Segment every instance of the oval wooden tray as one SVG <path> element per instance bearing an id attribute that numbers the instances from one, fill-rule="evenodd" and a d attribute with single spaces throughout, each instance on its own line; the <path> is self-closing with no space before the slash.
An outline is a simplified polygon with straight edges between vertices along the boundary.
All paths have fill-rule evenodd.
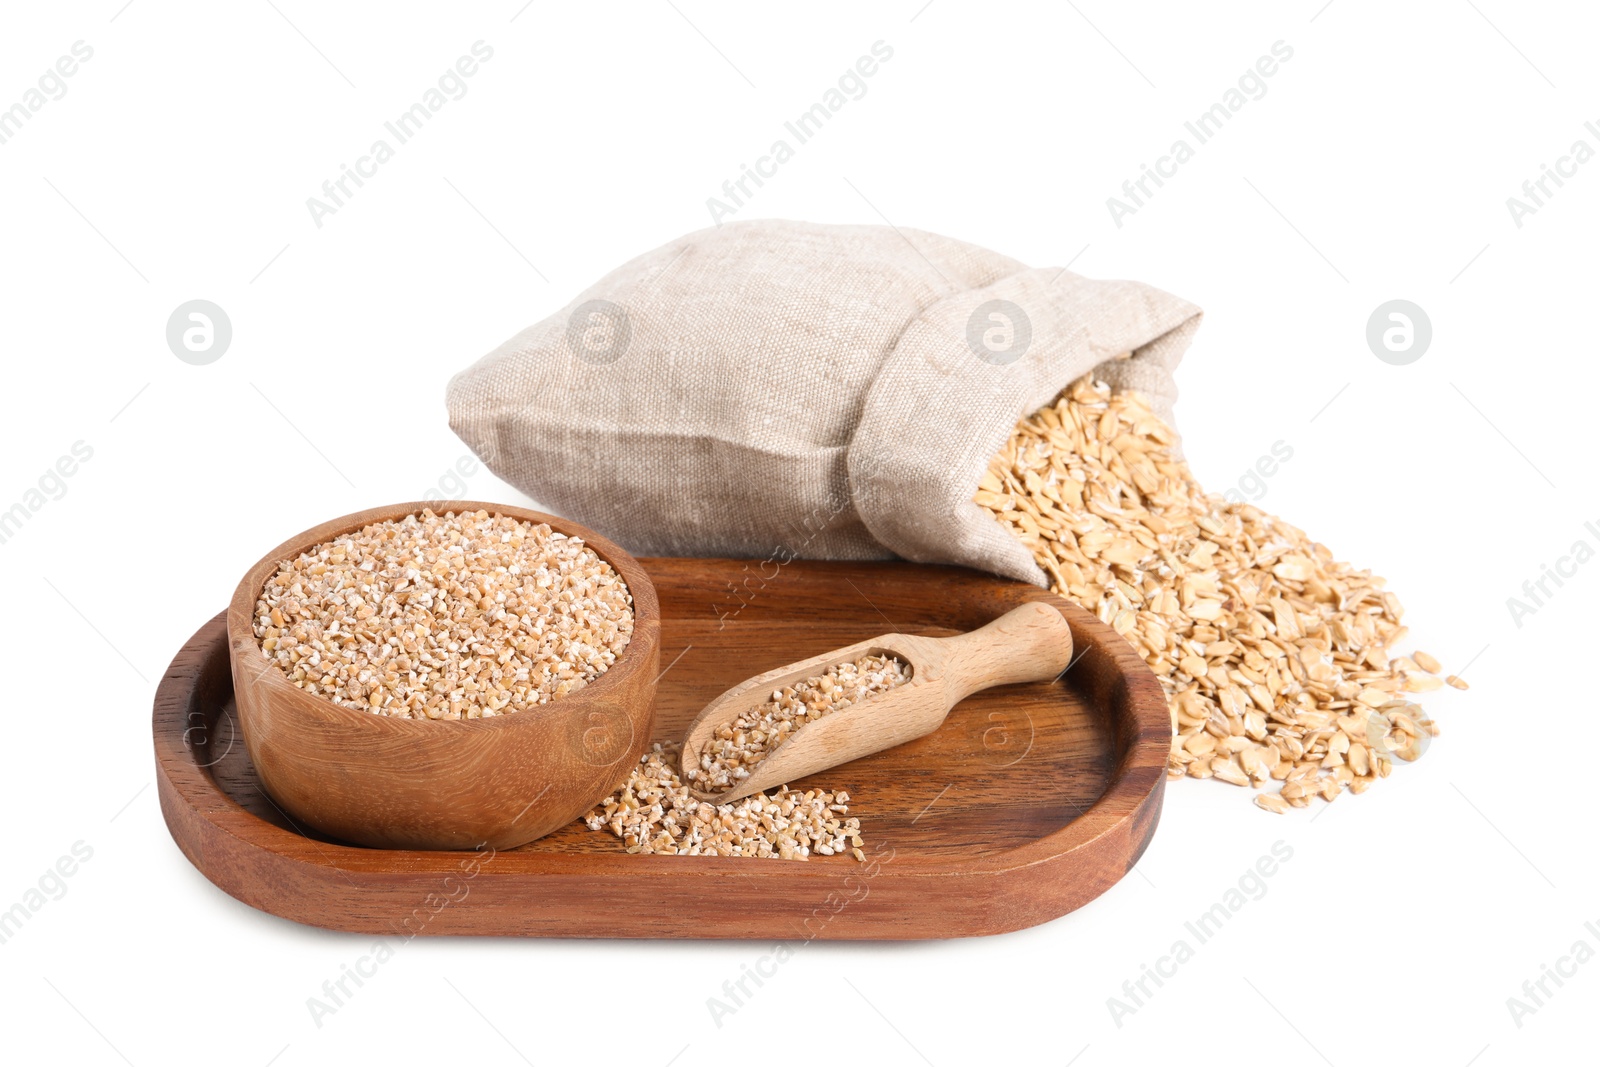
<path id="1" fill-rule="evenodd" d="M 219 888 L 256 908 L 309 925 L 375 934 L 812 939 L 917 939 L 992 934 L 1031 926 L 1065 914 L 1108 890 L 1134 865 L 1156 830 L 1171 728 L 1160 684 L 1129 645 L 1086 611 L 1042 590 L 962 569 L 905 563 L 755 562 L 660 558 L 641 560 L 657 586 L 662 612 L 657 739 L 677 739 L 702 706 L 734 684 L 763 670 L 892 631 L 937 636 L 970 630 L 1027 600 L 1046 600 L 1069 618 L 1078 653 L 1061 681 L 999 687 L 963 700 L 934 734 L 796 783 L 848 790 L 851 814 L 860 817 L 868 863 L 845 856 L 796 861 L 626 854 L 619 839 L 575 823 L 516 850 L 477 853 L 374 850 L 334 842 L 293 824 L 260 788 L 237 731 L 222 615 L 206 623 L 177 655 L 156 693 L 153 723 L 160 805 L 173 837 L 187 858 Z"/>

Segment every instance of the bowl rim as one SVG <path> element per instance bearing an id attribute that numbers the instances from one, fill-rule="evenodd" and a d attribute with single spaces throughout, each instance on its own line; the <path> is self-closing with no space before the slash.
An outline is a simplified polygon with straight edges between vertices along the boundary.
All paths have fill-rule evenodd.
<path id="1" fill-rule="evenodd" d="M 549 525 L 552 531 L 577 538 L 617 571 L 630 593 L 635 623 L 628 645 L 607 670 L 579 690 L 540 705 L 507 714 L 464 720 L 402 718 L 358 710 L 294 685 L 275 661 L 257 673 L 251 684 L 263 686 L 297 706 L 346 721 L 354 728 L 398 731 L 446 729 L 461 737 L 464 733 L 515 729 L 518 719 L 529 725 L 566 710 L 580 710 L 590 702 L 572 697 L 604 697 L 610 689 L 625 685 L 631 676 L 648 667 L 649 651 L 659 643 L 649 637 L 659 632 L 660 614 L 656 591 L 646 571 L 633 556 L 603 536 L 574 521 L 515 505 L 473 500 L 456 500 L 436 502 L 416 501 L 373 507 L 334 518 L 290 537 L 250 566 L 236 587 L 227 610 L 228 648 L 233 665 L 238 668 L 245 650 L 264 655 L 253 631 L 254 606 L 265 583 L 281 564 L 315 546 L 377 522 L 398 519 L 430 509 L 439 515 L 486 511 L 493 515 Z"/>

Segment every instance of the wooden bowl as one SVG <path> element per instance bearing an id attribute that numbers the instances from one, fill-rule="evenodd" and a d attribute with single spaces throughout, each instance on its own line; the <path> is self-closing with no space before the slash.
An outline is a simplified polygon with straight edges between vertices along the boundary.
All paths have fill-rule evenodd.
<path id="1" fill-rule="evenodd" d="M 262 651 L 252 629 L 255 606 L 267 580 L 285 559 L 375 522 L 402 518 L 431 505 L 416 501 L 372 509 L 336 519 L 291 538 L 255 564 L 236 589 L 227 613 L 228 642 L 238 716 L 246 747 L 266 791 L 287 817 L 336 838 L 371 847 L 405 849 L 505 849 L 522 845 L 573 821 L 625 781 L 653 734 L 655 685 L 660 660 L 660 612 L 653 584 L 635 559 L 611 542 L 568 520 L 506 505 L 461 500 L 440 506 L 456 512 L 484 510 L 579 537 L 622 576 L 633 598 L 634 627 L 630 643 L 607 671 L 579 690 L 539 706 L 482 720 L 404 720 L 357 710 L 300 689 Z"/>

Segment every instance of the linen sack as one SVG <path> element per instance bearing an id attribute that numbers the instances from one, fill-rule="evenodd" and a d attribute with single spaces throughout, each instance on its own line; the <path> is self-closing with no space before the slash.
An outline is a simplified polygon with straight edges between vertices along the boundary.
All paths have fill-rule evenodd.
<path id="1" fill-rule="evenodd" d="M 1146 284 L 1088 279 L 1060 268 L 1035 268 L 971 244 L 916 230 L 761 220 L 728 224 L 683 236 L 610 272 L 559 312 L 522 331 L 452 379 L 446 395 L 451 427 L 496 474 L 548 509 L 593 528 L 635 553 L 763 559 L 904 559 L 964 565 L 1042 585 L 1048 582 L 1026 548 L 972 500 L 979 478 L 1021 417 L 1048 403 L 1071 381 L 1094 369 L 1115 388 L 1138 390 L 1169 423 L 1176 392 L 1172 373 L 1200 320 L 1199 308 Z"/>

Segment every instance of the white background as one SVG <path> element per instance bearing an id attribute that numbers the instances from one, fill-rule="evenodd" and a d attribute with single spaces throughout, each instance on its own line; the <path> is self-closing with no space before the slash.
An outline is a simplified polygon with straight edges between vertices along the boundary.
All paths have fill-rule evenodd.
<path id="1" fill-rule="evenodd" d="M 1501 0 L 1202 5 L 902 3 L 739 13 L 713 4 L 380 6 L 103 0 L 0 15 L 0 107 L 12 105 L 79 39 L 94 55 L 0 151 L 5 401 L 0 437 L 0 508 L 11 506 L 78 440 L 94 455 L 0 552 L 9 690 L 0 909 L 13 905 L 80 839 L 94 855 L 0 952 L 0 1044 L 10 1062 L 64 1056 L 77 1063 L 626 1062 L 853 1059 L 882 1063 L 1077 1063 L 1591 1063 L 1600 963 L 1591 961 L 1518 1027 L 1505 1002 L 1600 923 L 1600 867 L 1592 850 L 1593 618 L 1600 564 L 1591 562 L 1518 628 L 1505 604 L 1595 523 L 1593 303 L 1600 161 L 1589 163 L 1519 228 L 1505 202 L 1600 119 L 1593 10 Z M 1428 753 L 1366 795 L 1276 818 L 1220 783 L 1176 782 L 1139 871 L 1081 911 L 1028 932 L 952 943 L 808 945 L 719 1029 L 705 1002 L 771 945 L 418 939 L 319 1028 L 305 1002 L 371 944 L 256 913 L 206 883 L 173 846 L 155 803 L 149 722 L 153 684 L 190 632 L 222 607 L 244 567 L 288 534 L 354 509 L 424 495 L 465 451 L 443 418 L 446 378 L 630 257 L 710 222 L 705 202 L 881 39 L 895 52 L 854 100 L 735 216 L 894 224 L 950 234 L 1037 264 L 1147 281 L 1199 303 L 1208 317 L 1181 369 L 1178 417 L 1198 475 L 1221 492 L 1281 439 L 1294 455 L 1270 481 L 1262 504 L 1392 583 L 1418 643 L 1473 684 L 1427 699 L 1445 732 Z M 448 107 L 319 229 L 304 203 L 480 39 L 495 53 Z M 1145 207 L 1116 227 L 1105 203 L 1281 39 L 1294 57 Z M 1120 1027 L 1106 1006 L 1279 839 L 1294 850 L 1267 889 Z M 1408 367 L 1379 362 L 1363 337 L 1371 310 L 1393 297 L 1418 302 L 1434 324 L 1431 349 Z M 180 363 L 164 341 L 168 314 L 195 297 L 216 301 L 232 318 L 232 347 L 208 367 Z M 480 472 L 472 496 L 518 502 L 517 493 Z"/>

